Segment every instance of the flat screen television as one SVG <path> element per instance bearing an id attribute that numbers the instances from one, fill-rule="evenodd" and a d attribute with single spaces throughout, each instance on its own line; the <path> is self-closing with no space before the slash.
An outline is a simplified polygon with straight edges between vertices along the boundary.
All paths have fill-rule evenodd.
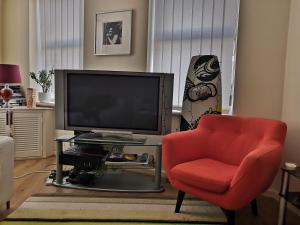
<path id="1" fill-rule="evenodd" d="M 135 72 L 113 71 L 87 70 L 55 70 L 55 88 L 56 128 L 59 129 L 81 131 L 102 130 L 125 131 L 141 134 L 152 134 L 159 135 L 169 133 L 171 129 L 172 97 L 173 93 L 173 74 L 159 73 Z"/>

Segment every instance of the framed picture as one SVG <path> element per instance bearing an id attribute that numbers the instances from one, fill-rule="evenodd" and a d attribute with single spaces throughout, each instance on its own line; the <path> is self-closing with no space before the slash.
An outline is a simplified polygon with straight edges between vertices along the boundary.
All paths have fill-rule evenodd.
<path id="1" fill-rule="evenodd" d="M 95 30 L 95 45 L 94 47 L 95 51 L 95 55 L 126 55 L 131 53 L 131 30 L 132 10 L 125 10 L 127 11 L 107 12 L 96 13 Z"/>

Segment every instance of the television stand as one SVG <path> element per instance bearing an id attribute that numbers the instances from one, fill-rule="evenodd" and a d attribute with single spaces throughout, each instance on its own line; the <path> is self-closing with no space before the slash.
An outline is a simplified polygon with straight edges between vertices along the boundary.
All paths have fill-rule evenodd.
<path id="1" fill-rule="evenodd" d="M 108 136 L 112 135 L 121 136 L 131 136 L 131 137 L 133 136 L 133 132 L 129 131 L 123 131 L 107 130 L 101 130 L 97 129 L 95 130 L 91 130 L 92 133 L 98 133 L 103 135 L 101 136 L 105 136 L 109 135 Z"/>
<path id="2" fill-rule="evenodd" d="M 146 137 L 144 136 L 135 137 L 132 133 L 125 133 L 105 132 L 91 132 L 89 133 L 83 133 L 74 137 L 75 141 L 85 142 L 85 141 L 89 142 L 104 143 L 125 143 L 142 144 L 146 142 Z"/>
<path id="3" fill-rule="evenodd" d="M 59 187 L 105 191 L 128 192 L 161 192 L 165 189 L 161 185 L 161 170 L 162 150 L 160 141 L 152 139 L 133 135 L 132 140 L 115 140 L 109 139 L 101 140 L 103 139 L 97 140 L 85 138 L 77 138 L 81 135 L 77 136 L 69 137 L 60 137 L 56 139 L 57 146 L 56 161 L 57 166 L 56 171 L 56 177 L 52 184 Z M 100 172 L 101 175 L 95 177 L 92 184 L 86 185 L 68 183 L 68 177 L 63 176 L 63 165 L 72 165 L 64 160 L 66 155 L 70 151 L 69 149 L 63 150 L 64 143 L 69 143 L 72 148 L 83 145 L 91 145 L 95 148 L 99 147 L 99 151 L 103 152 L 104 146 L 123 147 L 135 146 L 144 147 L 153 147 L 155 154 L 155 164 L 154 166 L 149 163 L 149 156 L 146 154 L 133 154 L 140 160 L 114 162 L 109 156 L 103 156 L 99 162 L 101 164 L 101 160 L 104 160 Z M 73 159 L 76 162 L 83 160 L 87 159 L 79 155 L 73 154 L 75 155 Z M 151 171 L 152 175 L 141 173 L 141 170 L 145 170 L 147 169 L 154 169 L 154 172 Z M 93 156 L 91 162 L 95 162 Z"/>

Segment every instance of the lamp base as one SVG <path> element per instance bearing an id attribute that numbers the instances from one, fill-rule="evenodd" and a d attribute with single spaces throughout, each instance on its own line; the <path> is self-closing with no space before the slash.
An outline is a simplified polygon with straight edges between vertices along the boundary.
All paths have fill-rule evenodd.
<path id="1" fill-rule="evenodd" d="M 13 95 L 13 91 L 10 87 L 9 89 L 9 85 L 7 84 L 6 83 L 3 89 L 1 89 L 0 93 L 2 98 L 4 102 L 4 105 L 3 103 L 2 108 L 12 108 L 11 103 L 10 105 L 9 101 L 12 97 Z"/>
<path id="2" fill-rule="evenodd" d="M 11 104 L 9 102 L 5 102 L 1 107 L 2 108 L 13 108 Z"/>

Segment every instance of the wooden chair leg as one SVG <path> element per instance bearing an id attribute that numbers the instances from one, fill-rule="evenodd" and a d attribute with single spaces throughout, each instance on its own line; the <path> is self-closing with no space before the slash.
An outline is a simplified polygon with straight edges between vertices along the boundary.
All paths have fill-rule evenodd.
<path id="1" fill-rule="evenodd" d="M 230 225 L 235 225 L 235 211 L 223 209 L 222 207 L 222 209 L 226 216 L 227 220 L 227 224 Z"/>
<path id="2" fill-rule="evenodd" d="M 258 215 L 257 200 L 255 199 L 254 198 L 251 202 L 251 204 L 252 212 L 254 216 L 258 216 Z"/>
<path id="3" fill-rule="evenodd" d="M 179 213 L 180 211 L 181 206 L 185 195 L 185 192 L 184 192 L 180 190 L 178 192 L 177 200 L 176 204 L 175 213 Z"/>
<path id="4" fill-rule="evenodd" d="M 10 201 L 7 201 L 6 204 L 6 208 L 9 209 L 10 209 Z"/>

